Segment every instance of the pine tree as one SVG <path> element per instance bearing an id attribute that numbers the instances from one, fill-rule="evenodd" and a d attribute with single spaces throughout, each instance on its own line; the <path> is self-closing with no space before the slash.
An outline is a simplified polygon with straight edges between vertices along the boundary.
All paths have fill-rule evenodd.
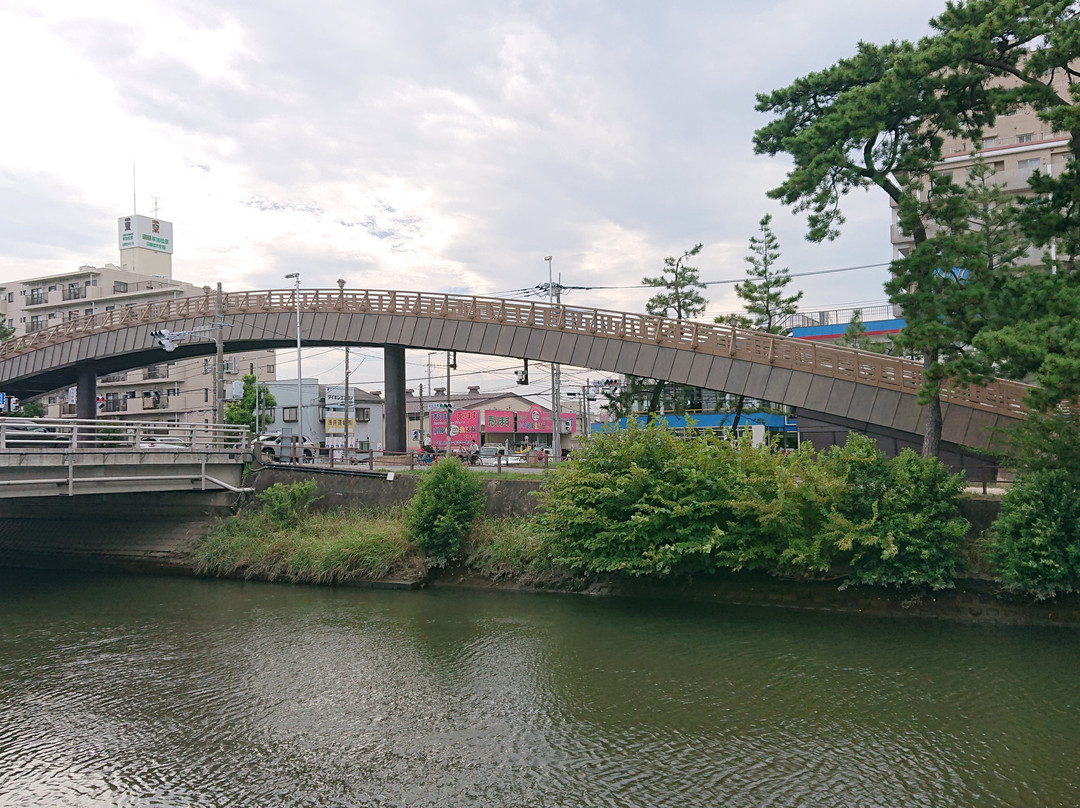
<path id="1" fill-rule="evenodd" d="M 692 319 L 701 315 L 707 303 L 701 292 L 704 288 L 697 268 L 687 265 L 686 261 L 700 253 L 704 245 L 699 243 L 678 257 L 670 256 L 665 258 L 664 267 L 660 276 L 643 278 L 641 284 L 665 290 L 654 295 L 646 303 L 646 310 L 650 315 L 687 319 Z M 667 385 L 665 381 L 653 379 L 648 408 L 649 415 L 657 414 L 662 406 Z"/>
<path id="2" fill-rule="evenodd" d="M 736 293 L 745 303 L 745 309 L 752 316 L 754 327 L 772 334 L 789 334 L 791 330 L 784 325 L 785 319 L 797 313 L 797 303 L 803 297 L 803 292 L 785 296 L 784 292 L 791 279 L 788 269 L 779 267 L 780 252 L 779 243 L 771 228 L 772 214 L 767 214 L 759 221 L 760 236 L 751 236 L 749 244 L 751 253 L 744 258 L 750 266 L 747 270 L 748 280 L 735 286 Z"/>

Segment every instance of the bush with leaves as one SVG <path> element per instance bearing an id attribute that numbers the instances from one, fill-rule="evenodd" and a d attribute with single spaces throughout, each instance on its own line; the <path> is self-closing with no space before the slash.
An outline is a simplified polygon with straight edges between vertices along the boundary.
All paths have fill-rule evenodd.
<path id="1" fill-rule="evenodd" d="M 552 549 L 553 561 L 588 573 L 617 572 L 631 575 L 666 574 L 678 568 L 685 571 L 710 570 L 716 566 L 712 555 L 723 526 L 733 519 L 729 456 L 732 450 L 724 441 L 706 435 L 682 440 L 657 422 L 643 427 L 632 422 L 627 430 L 595 435 L 574 454 L 573 460 L 552 470 L 540 495 L 539 527 Z"/>
<path id="2" fill-rule="evenodd" d="M 1039 469 L 1025 473 L 1004 498 L 1000 514 L 992 525 L 988 554 L 993 567 L 1008 588 L 1043 599 L 1061 594 L 1080 591 L 1080 489 L 1074 476 L 1066 469 Z"/>
<path id="3" fill-rule="evenodd" d="M 266 520 L 278 527 L 296 527 L 310 514 L 313 503 L 321 497 L 316 497 L 317 483 L 313 480 L 288 484 L 276 483 L 258 494 L 257 498 L 262 506 L 262 512 Z"/>
<path id="4" fill-rule="evenodd" d="M 886 459 L 870 438 L 852 434 L 845 446 L 829 452 L 825 460 L 825 469 L 843 482 L 846 490 L 829 516 L 825 538 L 850 560 L 852 583 L 884 585 L 925 585 L 935 589 L 952 587 L 960 560 L 959 548 L 970 524 L 958 513 L 964 485 L 962 476 L 953 474 L 935 458 L 919 456 L 907 449 L 894 459 Z"/>
<path id="5" fill-rule="evenodd" d="M 448 457 L 440 460 L 431 468 L 423 472 L 417 491 L 406 510 L 406 536 L 425 552 L 434 563 L 441 565 L 458 557 L 463 540 L 475 520 L 484 510 L 483 480 L 468 470 L 456 458 Z"/>

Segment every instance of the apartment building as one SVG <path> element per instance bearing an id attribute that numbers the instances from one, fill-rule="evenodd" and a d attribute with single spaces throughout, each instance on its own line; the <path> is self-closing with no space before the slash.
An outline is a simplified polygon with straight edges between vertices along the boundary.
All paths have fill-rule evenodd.
<path id="1" fill-rule="evenodd" d="M 172 277 L 172 224 L 152 217 L 127 216 L 117 222 L 121 264 L 108 263 L 99 267 L 85 265 L 69 272 L 0 284 L 0 319 L 19 336 L 106 311 L 174 298 L 206 294 L 206 288 Z M 112 418 L 130 417 L 141 420 L 160 420 L 172 423 L 209 422 L 213 419 L 213 358 L 172 361 L 163 350 L 160 363 L 150 367 L 105 376 L 98 378 L 99 414 Z M 226 391 L 232 387 L 228 382 L 250 372 L 263 381 L 276 378 L 275 351 L 266 350 L 227 355 L 225 359 Z M 74 388 L 47 392 L 39 398 L 52 418 L 75 414 Z"/>
<path id="2" fill-rule="evenodd" d="M 1069 137 L 1067 133 L 1056 132 L 1030 108 L 1022 108 L 1011 114 L 998 116 L 994 126 L 986 129 L 980 146 L 960 138 L 947 138 L 943 145 L 943 157 L 936 167 L 937 171 L 951 174 L 954 182 L 962 185 L 976 157 L 981 156 L 994 171 L 993 182 L 1003 184 L 1008 191 L 1026 195 L 1030 193 L 1028 180 L 1036 170 L 1056 177 L 1063 169 L 1068 153 Z M 914 243 L 911 237 L 899 231 L 896 204 L 892 204 L 891 240 L 895 258 L 900 258 L 913 248 Z M 1054 79 L 1054 86 L 1061 96 L 1068 97 L 1068 80 L 1063 71 L 1058 71 Z M 1040 253 L 1031 256 L 1031 261 L 1042 261 Z"/>

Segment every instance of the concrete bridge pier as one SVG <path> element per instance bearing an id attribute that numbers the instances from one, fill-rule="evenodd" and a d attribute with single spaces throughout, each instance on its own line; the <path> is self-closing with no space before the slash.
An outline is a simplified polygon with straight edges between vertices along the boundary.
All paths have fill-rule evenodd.
<path id="1" fill-rule="evenodd" d="M 407 450 L 407 426 L 405 396 L 406 374 L 405 347 L 396 345 L 384 345 L 385 418 L 384 431 L 385 451 L 402 453 Z"/>
<path id="2" fill-rule="evenodd" d="M 77 419 L 93 419 L 97 417 L 97 401 L 96 384 L 97 376 L 95 360 L 89 359 L 78 363 L 76 367 L 76 388 L 77 392 L 76 415 Z"/>

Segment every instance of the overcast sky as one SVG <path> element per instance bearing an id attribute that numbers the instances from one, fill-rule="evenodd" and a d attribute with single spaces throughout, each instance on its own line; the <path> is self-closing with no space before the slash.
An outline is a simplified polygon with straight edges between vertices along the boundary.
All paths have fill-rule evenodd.
<path id="1" fill-rule="evenodd" d="M 848 222 L 839 240 L 822 246 L 804 241 L 805 221 L 765 196 L 787 171 L 786 160 L 753 155 L 752 134 L 767 118 L 754 111 L 755 96 L 853 53 L 857 42 L 920 37 L 945 0 L 697 2 L 462 2 L 245 2 L 178 0 L 170 3 L 0 0 L 0 109 L 0 282 L 118 261 L 116 219 L 133 211 L 174 222 L 174 277 L 200 284 L 222 281 L 227 290 L 285 288 L 285 273 L 300 271 L 304 287 L 333 287 L 343 277 L 349 287 L 520 296 L 519 290 L 547 281 L 546 254 L 566 286 L 609 287 L 568 292 L 569 304 L 642 312 L 649 293 L 640 278 L 660 273 L 665 257 L 704 243 L 695 264 L 705 282 L 743 278 L 748 240 L 764 214 L 772 212 L 785 266 L 794 274 L 889 262 L 889 207 L 882 193 L 857 193 L 844 201 Z M 881 267 L 794 279 L 808 310 L 884 302 Z M 716 284 L 707 290 L 709 316 L 740 309 L 731 284 Z M 304 373 L 335 377 L 341 358 L 314 351 Z M 379 389 L 382 366 L 373 350 L 356 380 Z M 424 377 L 426 358 L 410 353 L 409 383 Z M 282 354 L 279 375 L 296 373 Z"/>

